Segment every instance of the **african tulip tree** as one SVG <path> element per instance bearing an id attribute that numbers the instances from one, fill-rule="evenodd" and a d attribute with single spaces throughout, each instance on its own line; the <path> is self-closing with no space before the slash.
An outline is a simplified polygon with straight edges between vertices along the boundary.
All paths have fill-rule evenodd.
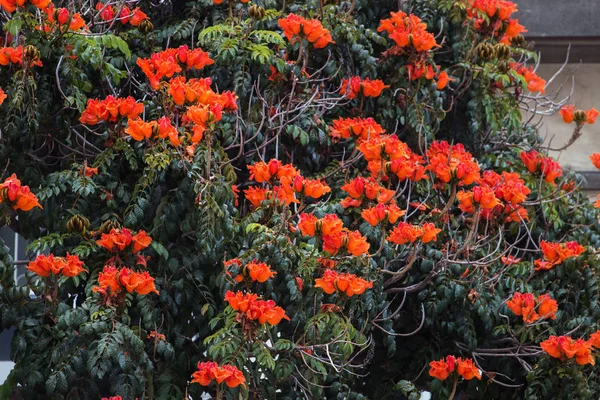
<path id="1" fill-rule="evenodd" d="M 0 328 L 15 328 L 11 355 L 16 367 L 0 390 L 8 397 L 44 399 L 200 399 L 204 393 L 217 398 L 419 398 L 420 391 L 431 391 L 435 399 L 456 398 L 506 399 L 593 398 L 600 388 L 595 362 L 599 346 L 598 213 L 579 188 L 582 179 L 548 155 L 530 116 L 558 113 L 575 129 L 566 147 L 580 137 L 599 114 L 588 104 L 585 111 L 556 101 L 545 92 L 546 81 L 535 73 L 535 54 L 522 36 L 514 2 L 501 0 L 448 0 L 399 2 L 358 0 L 351 2 L 249 2 L 196 0 L 189 2 L 1 0 L 3 26 L 0 53 L 0 221 L 31 241 L 25 267 L 26 282 L 19 287 L 12 279 L 15 265 L 4 245 L 0 247 Z"/>

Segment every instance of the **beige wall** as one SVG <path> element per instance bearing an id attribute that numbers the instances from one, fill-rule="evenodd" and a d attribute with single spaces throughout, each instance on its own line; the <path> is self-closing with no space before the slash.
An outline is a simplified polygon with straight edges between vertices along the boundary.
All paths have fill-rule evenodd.
<path id="1" fill-rule="evenodd" d="M 572 76 L 574 79 L 574 94 L 568 102 L 573 104 L 578 108 L 587 110 L 594 107 L 600 111 L 600 64 L 573 64 L 567 66 L 562 73 L 546 89 L 546 95 L 558 90 L 558 99 L 562 99 L 570 94 L 572 83 Z M 586 125 L 582 135 L 573 145 L 563 152 L 550 153 L 559 160 L 564 167 L 569 167 L 578 171 L 596 171 L 588 156 L 593 153 L 600 152 L 600 117 L 594 125 Z M 574 124 L 565 124 L 559 113 L 544 118 L 544 124 L 540 130 L 540 134 L 546 138 L 546 144 L 553 148 L 560 148 L 568 141 L 573 132 Z M 560 69 L 561 64 L 540 64 L 537 71 L 538 75 L 548 80 Z"/>

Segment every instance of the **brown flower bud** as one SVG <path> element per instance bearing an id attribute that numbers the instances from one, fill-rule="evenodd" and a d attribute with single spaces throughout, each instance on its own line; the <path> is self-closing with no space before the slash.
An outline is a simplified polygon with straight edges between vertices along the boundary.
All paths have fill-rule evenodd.
<path id="1" fill-rule="evenodd" d="M 510 57 L 511 52 L 510 47 L 504 44 L 495 44 L 494 49 L 495 53 L 498 59 L 509 59 Z"/>
<path id="2" fill-rule="evenodd" d="M 89 219 L 82 215 L 75 215 L 67 222 L 66 227 L 69 232 L 77 232 L 83 234 L 86 232 L 90 225 Z"/>
<path id="3" fill-rule="evenodd" d="M 112 220 L 107 220 L 100 226 L 99 231 L 102 233 L 108 234 L 113 229 L 120 229 L 121 227 L 120 223 L 118 221 Z"/>
<path id="4" fill-rule="evenodd" d="M 153 25 L 149 20 L 145 19 L 143 20 L 142 20 L 138 26 L 138 30 L 142 33 L 146 35 L 154 30 L 154 26 Z"/>
<path id="5" fill-rule="evenodd" d="M 573 120 L 578 124 L 580 124 L 586 121 L 587 120 L 587 116 L 584 110 L 578 110 L 574 112 L 573 116 Z"/>
<path id="6" fill-rule="evenodd" d="M 484 43 L 480 43 L 477 48 L 477 53 L 480 59 L 485 62 L 489 61 L 495 58 L 495 53 L 494 46 L 489 43 L 485 42 Z"/>

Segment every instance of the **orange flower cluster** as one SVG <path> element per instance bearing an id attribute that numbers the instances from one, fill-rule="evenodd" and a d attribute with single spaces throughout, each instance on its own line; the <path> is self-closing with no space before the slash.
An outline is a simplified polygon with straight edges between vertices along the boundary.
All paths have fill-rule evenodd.
<path id="1" fill-rule="evenodd" d="M 480 175 L 480 170 L 479 166 L 474 160 L 472 154 L 465 150 L 462 144 L 451 145 L 445 141 L 434 141 L 427 151 L 427 155 L 429 162 L 427 169 L 431 171 L 443 182 L 447 183 L 452 180 L 456 180 L 462 185 L 468 185 L 473 183 L 479 179 Z"/>
<path id="2" fill-rule="evenodd" d="M 128 120 L 128 124 L 125 132 L 137 141 L 141 141 L 145 139 L 150 139 L 155 134 L 162 139 L 168 138 L 171 144 L 176 147 L 180 145 L 179 133 L 176 128 L 172 125 L 171 120 L 165 116 L 156 121 L 145 122 L 139 118 Z"/>
<path id="3" fill-rule="evenodd" d="M 350 297 L 364 293 L 366 289 L 373 287 L 373 282 L 365 280 L 353 274 L 347 273 L 339 273 L 331 269 L 327 269 L 321 278 L 316 278 L 314 287 L 322 289 L 327 294 L 332 294 L 337 291 L 346 294 L 346 296 Z"/>
<path id="4" fill-rule="evenodd" d="M 302 213 L 299 220 L 298 227 L 303 235 L 312 237 L 319 236 L 326 236 L 338 234 L 343 231 L 343 222 L 334 214 L 327 214 L 324 218 L 319 219 L 312 214 Z"/>
<path id="5" fill-rule="evenodd" d="M 131 231 L 125 227 L 121 229 L 112 229 L 109 234 L 102 234 L 101 238 L 96 243 L 100 246 L 112 252 L 122 251 L 132 244 L 131 252 L 136 253 L 144 249 L 150 245 L 152 241 L 151 237 L 148 236 L 145 231 L 139 230 L 136 235 L 132 235 Z"/>
<path id="6" fill-rule="evenodd" d="M 369 223 L 370 225 L 375 226 L 384 221 L 394 224 L 398 219 L 404 215 L 406 211 L 399 209 L 395 203 L 385 204 L 380 203 L 375 206 L 367 209 L 364 209 L 361 213 L 361 215 L 365 221 Z"/>
<path id="7" fill-rule="evenodd" d="M 599 330 L 594 333 L 590 335 L 590 339 L 588 341 L 591 345 L 597 349 L 600 349 L 600 330 Z"/>
<path id="8" fill-rule="evenodd" d="M 413 225 L 406 222 L 400 222 L 390 233 L 390 234 L 387 238 L 388 241 L 398 245 L 402 245 L 408 243 L 414 243 L 418 239 L 420 239 L 422 243 L 427 243 L 437 240 L 437 234 L 441 232 L 441 229 L 435 227 L 434 223 L 424 223 L 423 226 Z"/>
<path id="9" fill-rule="evenodd" d="M 544 241 L 541 241 L 540 245 L 543 255 L 543 260 L 535 260 L 535 271 L 544 270 L 548 270 L 560 264 L 567 259 L 573 257 L 577 257 L 586 250 L 583 246 L 574 241 L 563 243 L 556 243 Z"/>
<path id="10" fill-rule="evenodd" d="M 186 102 L 194 104 L 210 106 L 220 106 L 221 110 L 226 111 L 235 111 L 237 108 L 237 96 L 229 90 L 220 94 L 211 90 L 212 78 L 207 78 L 193 79 L 187 80 L 182 76 L 178 76 L 171 79 L 168 86 L 168 92 L 172 97 L 176 105 L 184 105 Z"/>
<path id="11" fill-rule="evenodd" d="M 522 316 L 524 322 L 528 323 L 532 323 L 540 319 L 545 318 L 556 319 L 556 311 L 558 311 L 558 306 L 556 300 L 554 300 L 547 294 L 541 295 L 537 298 L 531 293 L 527 293 L 523 294 L 519 292 L 515 292 L 510 300 L 506 303 L 509 309 L 517 316 Z"/>
<path id="12" fill-rule="evenodd" d="M 586 111 L 580 110 L 575 111 L 575 105 L 565 105 L 561 107 L 560 112 L 564 122 L 569 124 L 574 121 L 579 125 L 582 125 L 586 123 L 590 124 L 594 124 L 599 114 L 599 112 L 594 108 Z"/>
<path id="13" fill-rule="evenodd" d="M 420 18 L 412 14 L 409 15 L 401 11 L 397 12 L 391 12 L 391 18 L 387 19 L 381 20 L 378 28 L 378 32 L 388 32 L 389 36 L 396 44 L 400 48 L 405 49 L 409 47 L 413 48 L 417 52 L 423 52 L 431 50 L 435 47 L 439 47 L 436 42 L 434 35 L 427 31 L 427 25 L 422 22 Z"/>
<path id="14" fill-rule="evenodd" d="M 24 60 L 23 56 L 24 54 L 23 46 L 16 47 L 0 47 L 0 66 L 6 66 L 10 64 L 8 63 L 22 65 Z M 43 66 L 42 62 L 38 59 L 29 59 L 27 63 L 31 66 Z"/>
<path id="15" fill-rule="evenodd" d="M 351 180 L 340 188 L 350 195 L 339 203 L 345 208 L 352 207 L 360 207 L 363 201 L 366 200 L 374 201 L 378 203 L 387 203 L 391 201 L 395 195 L 395 191 L 387 189 L 379 185 L 379 184 L 375 179 L 371 178 L 358 177 Z"/>
<path id="16" fill-rule="evenodd" d="M 329 128 L 330 132 L 330 136 L 334 142 L 336 142 L 343 138 L 343 139 L 347 139 L 352 136 L 356 137 L 357 141 L 360 142 L 378 137 L 385 131 L 374 119 L 369 117 L 370 118 L 340 118 L 333 121 L 333 126 Z"/>
<path id="17" fill-rule="evenodd" d="M 520 64 L 516 63 L 511 63 L 511 68 L 515 70 L 518 74 L 522 75 L 525 80 L 527 84 L 527 89 L 531 92 L 538 92 L 544 95 L 545 91 L 546 81 L 540 77 L 534 72 L 533 68 L 528 68 Z"/>
<path id="18" fill-rule="evenodd" d="M 240 385 L 245 386 L 246 381 L 244 375 L 237 367 L 227 364 L 220 366 L 215 362 L 202 362 L 197 364 L 198 370 L 192 374 L 192 383 L 197 383 L 203 386 L 207 386 L 214 380 L 217 384 L 225 383 L 229 388 L 234 388 Z"/>
<path id="19" fill-rule="evenodd" d="M 17 7 L 24 7 L 26 3 L 26 0 L 0 0 L 0 7 L 7 12 L 11 13 L 16 11 Z M 30 4 L 41 10 L 48 6 L 52 0 L 29 0 Z"/>
<path id="20" fill-rule="evenodd" d="M 148 336 L 148 339 L 153 339 L 159 341 L 166 341 L 166 338 L 164 334 L 159 334 L 154 330 L 150 332 Z"/>
<path id="21" fill-rule="evenodd" d="M 136 63 L 142 70 L 149 80 L 151 87 L 156 91 L 160 85 L 160 81 L 163 77 L 170 78 L 175 74 L 182 71 L 182 64 L 188 69 L 201 69 L 214 63 L 207 53 L 198 48 L 190 51 L 186 44 L 176 49 L 167 49 L 161 52 L 153 53 L 148 59 L 138 58 Z"/>
<path id="22" fill-rule="evenodd" d="M 289 320 L 289 316 L 286 316 L 285 311 L 272 300 L 260 300 L 256 294 L 248 293 L 227 291 L 224 298 L 232 309 L 244 315 L 246 319 L 252 321 L 256 320 L 261 324 L 269 323 L 271 325 L 276 325 L 280 323 L 282 319 Z"/>
<path id="23" fill-rule="evenodd" d="M 33 194 L 28 186 L 22 184 L 15 174 L 13 174 L 0 184 L 0 204 L 4 202 L 10 204 L 14 210 L 29 211 L 35 207 L 42 208 L 37 197 Z"/>
<path id="24" fill-rule="evenodd" d="M 505 0 L 471 0 L 468 12 L 468 16 L 475 19 L 475 27 L 481 31 L 492 34 L 495 36 L 503 35 L 500 40 L 501 43 L 510 44 L 511 40 L 518 35 L 527 31 L 524 26 L 520 25 L 517 19 L 510 19 L 510 16 L 517 11 L 517 7 L 515 3 Z M 486 14 L 486 18 L 482 17 Z"/>
<path id="25" fill-rule="evenodd" d="M 357 148 L 368 162 L 367 168 L 372 174 L 373 178 L 382 177 L 387 178 L 386 172 L 393 172 L 400 180 L 409 179 L 413 181 L 423 180 L 426 169 L 423 165 L 423 158 L 412 151 L 407 144 L 399 140 L 396 135 L 376 137 L 362 142 Z"/>
<path id="26" fill-rule="evenodd" d="M 79 13 L 72 14 L 65 8 L 61 8 L 55 9 L 54 3 L 51 3 L 43 10 L 47 15 L 46 21 L 50 23 L 57 23 L 61 26 L 67 26 L 68 23 L 68 29 L 72 31 L 77 31 L 87 26 L 85 22 Z M 50 26 L 46 26 L 47 30 L 52 28 Z"/>
<path id="27" fill-rule="evenodd" d="M 331 193 L 331 188 L 325 183 L 320 179 L 311 179 L 305 178 L 300 175 L 296 175 L 293 179 L 292 184 L 293 190 L 297 193 L 302 195 L 306 197 L 311 197 L 317 199 L 321 197 L 327 193 Z"/>
<path id="28" fill-rule="evenodd" d="M 139 273 L 127 268 L 118 269 L 112 265 L 106 265 L 98 276 L 98 286 L 93 287 L 91 291 L 99 293 L 106 297 L 113 297 L 123 292 L 123 288 L 129 293 L 135 292 L 141 295 L 146 295 L 150 293 L 154 293 L 159 294 L 155 286 L 154 278 L 146 271 Z"/>
<path id="29" fill-rule="evenodd" d="M 370 246 L 365 237 L 361 235 L 359 231 L 350 231 L 344 227 L 342 222 L 335 214 L 328 214 L 324 217 L 320 219 L 311 214 L 301 213 L 298 227 L 304 236 L 320 236 L 323 242 L 323 250 L 328 252 L 333 255 L 337 254 L 340 250 L 344 249 L 354 256 L 359 256 L 367 253 Z"/>
<path id="30" fill-rule="evenodd" d="M 256 259 L 246 265 L 241 269 L 241 273 L 234 278 L 238 282 L 242 282 L 246 276 L 252 281 L 263 283 L 269 279 L 274 277 L 278 273 L 271 270 L 270 266 L 263 262 L 259 262 Z M 231 265 L 236 265 L 241 268 L 242 262 L 240 259 L 235 258 L 224 262 L 226 268 Z M 227 272 L 228 276 L 230 274 Z"/>
<path id="31" fill-rule="evenodd" d="M 361 94 L 366 97 L 379 97 L 383 89 L 389 87 L 389 85 L 385 85 L 382 80 L 371 80 L 369 77 L 363 80 L 358 76 L 354 76 L 348 79 L 343 78 L 340 93 L 350 99 L 355 99 Z"/>
<path id="32" fill-rule="evenodd" d="M 477 208 L 490 213 L 497 207 L 501 205 L 501 203 L 494 193 L 494 191 L 487 186 L 475 186 L 471 191 L 459 191 L 456 196 L 459 202 L 459 207 L 463 212 L 468 213 L 475 212 Z"/>
<path id="33" fill-rule="evenodd" d="M 138 7 L 132 10 L 128 6 L 123 6 L 120 11 L 118 16 L 118 20 L 122 25 L 126 25 L 128 22 L 132 26 L 136 27 L 144 20 L 149 20 L 149 17 Z M 113 21 L 117 16 L 116 11 L 112 5 L 99 2 L 95 5 L 95 9 L 100 12 L 99 13 L 100 18 L 104 21 Z"/>
<path id="34" fill-rule="evenodd" d="M 257 162 L 252 165 L 248 165 L 247 167 L 250 173 L 250 179 L 260 183 L 266 182 L 269 183 L 273 183 L 274 179 L 291 182 L 291 180 L 300 172 L 291 164 L 283 164 L 280 160 L 272 159 L 268 163 L 262 162 Z"/>
<path id="35" fill-rule="evenodd" d="M 457 357 L 450 355 L 443 359 L 430 362 L 430 368 L 429 375 L 438 379 L 443 380 L 447 379 L 450 374 L 456 371 L 458 375 L 462 376 L 466 380 L 470 380 L 474 378 L 481 380 L 481 373 L 477 367 L 473 363 L 472 359 L 455 358 Z"/>
<path id="36" fill-rule="evenodd" d="M 27 267 L 28 270 L 42 277 L 47 277 L 51 274 L 56 275 L 62 275 L 68 277 L 74 277 L 87 270 L 83 268 L 83 262 L 75 255 L 71 255 L 67 253 L 66 257 L 56 257 L 51 254 L 48 256 L 41 254 L 35 260 L 30 262 Z"/>
<path id="37" fill-rule="evenodd" d="M 562 175 L 563 170 L 559 163 L 549 157 L 544 157 L 534 150 L 527 152 L 521 152 L 520 157 L 528 170 L 532 173 L 540 172 L 544 178 L 545 181 L 551 184 L 555 185 L 555 180 Z"/>
<path id="38" fill-rule="evenodd" d="M 513 173 L 504 171 L 501 175 L 489 169 L 483 173 L 480 183 L 482 186 L 486 186 L 493 190 L 496 198 L 506 203 L 504 207 L 504 212 L 507 216 L 505 221 L 511 221 L 518 222 L 522 220 L 528 220 L 527 210 L 520 206 L 526 199 L 530 193 L 530 189 L 525 186 L 524 181 L 518 173 Z M 482 214 L 485 218 L 489 218 L 493 209 L 487 209 Z"/>
<path id="39" fill-rule="evenodd" d="M 589 364 L 594 365 L 595 361 L 591 353 L 592 342 L 581 339 L 574 340 L 568 336 L 550 336 L 550 338 L 540 343 L 541 348 L 551 357 L 563 360 L 575 358 L 576 364 L 583 365 Z"/>
<path id="40" fill-rule="evenodd" d="M 118 98 L 111 95 L 102 100 L 96 99 L 88 99 L 86 108 L 79 119 L 82 124 L 93 125 L 103 122 L 117 122 L 119 118 L 123 118 L 136 119 L 144 110 L 144 104 L 136 101 L 133 97 L 129 96 L 126 98 Z"/>
<path id="41" fill-rule="evenodd" d="M 599 169 L 600 169 L 600 153 L 595 153 L 590 156 L 590 159 L 595 167 Z"/>
<path id="42" fill-rule="evenodd" d="M 330 187 L 319 179 L 308 179 L 301 176 L 296 168 L 291 164 L 283 164 L 280 160 L 272 159 L 267 163 L 261 161 L 247 167 L 250 172 L 250 179 L 260 183 L 267 183 L 272 186 L 271 191 L 265 188 L 255 187 L 250 187 L 244 191 L 246 198 L 251 202 L 254 207 L 258 207 L 262 201 L 270 199 L 275 199 L 287 205 L 300 202 L 296 197 L 296 193 L 306 197 L 311 197 L 316 199 L 331 191 Z M 280 185 L 274 185 L 277 181 Z"/>
<path id="43" fill-rule="evenodd" d="M 305 38 L 308 42 L 312 44 L 315 49 L 320 49 L 325 47 L 330 43 L 335 43 L 332 39 L 330 32 L 322 26 L 321 22 L 315 19 L 306 19 L 300 16 L 294 14 L 290 14 L 286 17 L 278 20 L 279 25 L 283 30 L 285 37 L 293 44 Z"/>

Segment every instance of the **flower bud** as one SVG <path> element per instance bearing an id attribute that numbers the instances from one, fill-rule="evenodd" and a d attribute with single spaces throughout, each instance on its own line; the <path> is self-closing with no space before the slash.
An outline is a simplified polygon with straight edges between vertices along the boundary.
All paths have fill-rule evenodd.
<path id="1" fill-rule="evenodd" d="M 90 223 L 89 219 L 82 215 L 75 215 L 67 222 L 66 227 L 69 232 L 77 232 L 82 234 L 86 232 L 89 227 Z"/>
<path id="2" fill-rule="evenodd" d="M 580 123 L 586 122 L 587 118 L 585 111 L 581 110 L 577 110 L 573 115 L 573 120 L 578 124 L 582 124 Z"/>
<path id="3" fill-rule="evenodd" d="M 102 233 L 108 234 L 113 229 L 120 229 L 121 227 L 120 223 L 118 221 L 112 220 L 107 220 L 100 226 L 99 231 Z"/>
<path id="4" fill-rule="evenodd" d="M 154 30 L 154 26 L 153 25 L 149 20 L 145 19 L 143 20 L 142 20 L 138 26 L 138 30 L 142 33 L 146 35 Z"/>
<path id="5" fill-rule="evenodd" d="M 511 52 L 510 47 L 504 44 L 495 44 L 494 49 L 495 53 L 498 59 L 509 59 L 510 57 Z"/>

